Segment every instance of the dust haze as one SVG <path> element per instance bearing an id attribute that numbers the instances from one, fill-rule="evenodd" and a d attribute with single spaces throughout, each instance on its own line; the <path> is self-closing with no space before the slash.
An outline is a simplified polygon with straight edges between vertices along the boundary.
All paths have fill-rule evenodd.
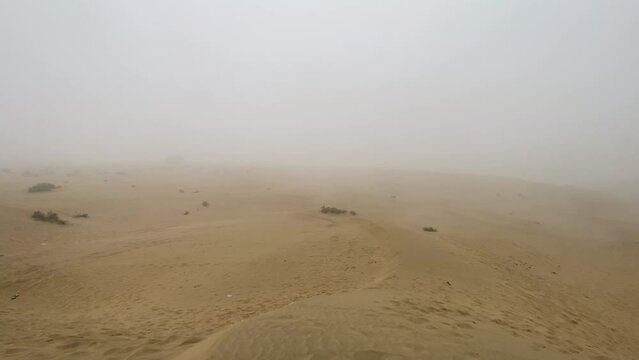
<path id="1" fill-rule="evenodd" d="M 8 360 L 88 359 L 109 360 L 251 360 L 255 359 L 424 360 L 639 360 L 639 45 L 639 1 L 416 1 L 282 1 L 168 1 L 0 0 L 0 358 Z"/>
<path id="2" fill-rule="evenodd" d="M 0 6 L 0 164 L 101 163 L 158 163 L 168 156 L 180 155 L 192 162 L 262 164 L 405 169 L 502 175 L 563 184 L 635 180 L 639 175 L 638 115 L 639 51 L 639 26 L 634 17 L 639 9 L 635 1 L 490 2 L 270 1 L 205 2 L 131 1 L 86 2 L 78 1 L 4 1 Z"/>

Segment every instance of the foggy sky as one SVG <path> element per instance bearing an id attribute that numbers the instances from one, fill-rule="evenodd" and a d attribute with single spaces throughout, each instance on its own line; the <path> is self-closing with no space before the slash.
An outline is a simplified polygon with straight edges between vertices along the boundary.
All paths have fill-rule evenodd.
<path id="1" fill-rule="evenodd" d="M 571 182 L 639 178 L 639 1 L 336 1 L 60 1 L 0 0 L 0 165 L 22 162 L 160 162 L 168 155 L 180 154 L 192 161 L 403 168 L 505 175 L 552 182 Z"/>

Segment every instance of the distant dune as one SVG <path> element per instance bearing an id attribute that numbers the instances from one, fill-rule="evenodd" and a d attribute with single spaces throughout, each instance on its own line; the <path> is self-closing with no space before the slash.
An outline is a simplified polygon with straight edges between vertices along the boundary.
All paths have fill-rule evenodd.
<path id="1" fill-rule="evenodd" d="M 639 359 L 639 286 L 639 222 L 623 199 L 577 188 L 546 185 L 505 178 L 412 172 L 296 170 L 187 166 L 176 168 L 59 169 L 36 180 L 64 185 L 50 193 L 29 193 L 25 190 L 37 182 L 18 171 L 0 172 L 0 359 L 346 359 L 365 360 L 388 359 Z M 69 223 L 66 227 L 30 219 L 35 210 L 53 211 Z M 321 205 L 353 210 L 356 214 L 321 214 Z M 438 232 L 421 230 L 433 226 Z"/>

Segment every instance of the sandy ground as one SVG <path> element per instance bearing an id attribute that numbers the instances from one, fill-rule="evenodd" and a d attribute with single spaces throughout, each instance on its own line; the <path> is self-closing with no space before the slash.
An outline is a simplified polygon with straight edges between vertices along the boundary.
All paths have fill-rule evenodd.
<path id="1" fill-rule="evenodd" d="M 207 167 L 176 168 L 111 168 L 39 169 L 37 178 L 18 169 L 0 172 L 0 353 L 1 359 L 370 359 L 639 359 L 639 222 L 636 209 L 618 200 L 595 192 L 507 179 L 475 176 L 373 171 L 364 172 Z M 53 210 L 71 222 L 66 226 L 37 222 L 29 217 L 34 210 Z M 50 193 L 27 194 L 27 187 L 43 180 L 64 186 Z M 355 210 L 357 215 L 326 215 L 319 212 L 321 204 Z M 440 232 L 422 232 L 424 226 L 435 226 Z M 89 213 L 89 218 L 71 218 L 76 213 Z"/>

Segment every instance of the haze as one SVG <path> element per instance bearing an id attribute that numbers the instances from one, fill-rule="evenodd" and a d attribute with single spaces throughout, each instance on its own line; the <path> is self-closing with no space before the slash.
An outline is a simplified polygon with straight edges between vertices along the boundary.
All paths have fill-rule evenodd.
<path id="1" fill-rule="evenodd" d="M 127 163 L 158 162 L 175 153 L 195 162 L 396 168 L 503 175 L 557 183 L 616 181 L 639 177 L 638 119 L 639 47 L 638 3 L 633 1 L 427 1 L 227 1 L 134 1 L 2 1 L 0 8 L 0 165 L 55 163 Z"/>

